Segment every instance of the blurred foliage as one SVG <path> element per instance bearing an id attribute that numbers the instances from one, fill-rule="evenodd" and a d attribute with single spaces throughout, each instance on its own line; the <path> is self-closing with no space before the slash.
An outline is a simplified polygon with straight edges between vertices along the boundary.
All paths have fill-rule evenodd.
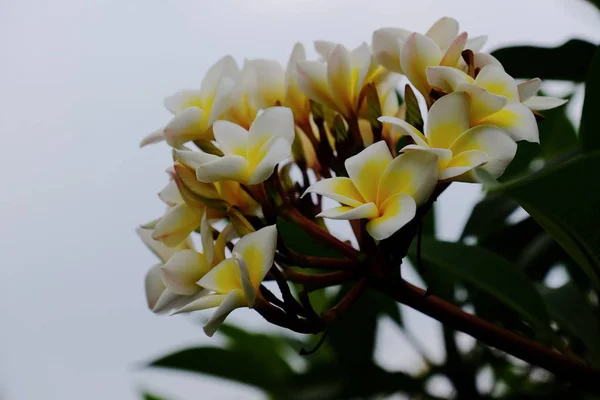
<path id="1" fill-rule="evenodd" d="M 573 356 L 600 368 L 600 311 L 598 305 L 600 286 L 600 180 L 596 175 L 600 170 L 600 124 L 597 113 L 600 109 L 600 53 L 595 45 L 579 40 L 573 40 L 554 48 L 522 46 L 499 49 L 493 53 L 514 77 L 552 79 L 586 83 L 586 93 L 579 133 L 567 116 L 566 106 L 545 112 L 539 126 L 541 144 L 519 143 L 517 158 L 498 182 L 479 171 L 488 193 L 474 208 L 457 243 L 442 242 L 435 239 L 435 213 L 429 213 L 423 222 L 421 248 L 414 242 L 408 257 L 429 287 L 428 292 L 464 307 L 469 307 L 480 317 L 546 344 L 565 349 Z M 436 399 L 426 386 L 432 377 L 444 374 L 453 384 L 452 398 L 555 399 L 595 398 L 578 388 L 480 343 L 465 351 L 457 346 L 455 332 L 444 326 L 443 333 L 446 356 L 440 364 L 428 361 L 419 341 L 411 336 L 396 302 L 369 290 L 351 309 L 332 325 L 322 346 L 311 355 L 299 356 L 299 349 L 313 349 L 319 337 L 251 333 L 230 325 L 221 326 L 219 334 L 226 339 L 224 346 L 188 348 L 151 362 L 149 366 L 209 375 L 253 386 L 262 390 L 272 399 L 337 399 L 378 398 L 397 393 L 420 399 Z M 385 315 L 409 340 L 424 360 L 424 368 L 413 372 L 388 371 L 378 365 L 374 357 L 379 321 Z M 337 257 L 335 253 L 285 219 L 276 221 L 283 240 L 299 253 L 317 256 Z M 311 299 L 322 304 L 319 309 L 336 304 L 348 287 L 336 293 L 322 291 L 311 294 Z M 491 370 L 492 391 L 484 393 L 476 388 L 477 375 L 485 366 Z M 413 92 L 406 89 L 407 118 L 422 125 Z M 565 271 L 565 282 L 561 287 L 548 286 L 546 277 L 557 270 Z M 524 217 L 512 218 L 519 209 Z M 147 394 L 144 399 L 159 399 Z"/>

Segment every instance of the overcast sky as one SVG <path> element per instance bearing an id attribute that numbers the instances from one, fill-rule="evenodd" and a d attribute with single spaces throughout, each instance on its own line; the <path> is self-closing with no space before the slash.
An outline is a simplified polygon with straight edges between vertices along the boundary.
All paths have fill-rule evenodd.
<path id="1" fill-rule="evenodd" d="M 424 32 L 439 16 L 454 16 L 471 35 L 488 34 L 490 49 L 504 44 L 531 42 L 553 46 L 572 36 L 599 42 L 598 14 L 581 0 L 513 0 L 483 1 L 323 0 L 94 0 L 0 0 L 0 168 L 3 188 L 0 200 L 0 249 L 3 277 L 0 281 L 0 399 L 136 399 L 139 388 L 146 387 L 179 399 L 261 398 L 260 392 L 212 379 L 140 370 L 139 363 L 188 345 L 209 343 L 194 319 L 183 317 L 156 317 L 146 309 L 142 284 L 145 272 L 156 260 L 136 238 L 134 227 L 159 215 L 163 207 L 155 195 L 167 180 L 164 171 L 171 157 L 165 144 L 138 149 L 139 139 L 166 122 L 169 114 L 162 108 L 162 99 L 178 89 L 198 87 L 206 68 L 223 54 L 230 53 L 240 62 L 245 57 L 266 57 L 285 62 L 295 40 L 310 46 L 314 39 L 327 39 L 353 46 L 369 40 L 373 30 L 383 26 L 397 26 Z M 445 215 L 441 227 L 444 238 L 454 237 L 479 188 L 459 186 L 444 195 L 439 203 Z M 386 367 L 407 368 L 419 360 L 404 355 L 404 345 L 393 328 L 388 327 L 381 333 L 386 355 L 379 358 Z M 250 311 L 236 311 L 231 319 L 256 328 L 266 325 Z M 408 317 L 432 328 L 425 330 L 428 341 L 437 340 L 435 323 L 412 312 Z"/>

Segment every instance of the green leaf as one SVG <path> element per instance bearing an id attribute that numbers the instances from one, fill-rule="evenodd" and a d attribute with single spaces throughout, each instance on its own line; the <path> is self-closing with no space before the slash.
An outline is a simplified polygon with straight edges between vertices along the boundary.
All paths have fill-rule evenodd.
<path id="1" fill-rule="evenodd" d="M 250 349 L 241 349 L 231 350 L 213 347 L 197 347 L 180 351 L 151 362 L 149 366 L 153 367 L 164 368 L 210 375 L 254 386 L 272 393 L 278 393 L 285 389 L 285 381 L 292 373 L 288 364 L 280 364 L 280 368 L 273 368 L 273 364 L 266 354 L 262 356 L 257 356 L 257 352 Z"/>
<path id="2" fill-rule="evenodd" d="M 585 96 L 580 127 L 579 134 L 582 148 L 584 152 L 590 152 L 596 150 L 600 150 L 600 122 L 598 116 L 598 112 L 600 109 L 600 46 L 597 46 L 596 51 L 587 76 L 585 87 Z"/>
<path id="3" fill-rule="evenodd" d="M 162 397 L 149 393 L 146 392 L 142 394 L 142 396 L 143 400 L 167 400 L 163 397 Z"/>
<path id="4" fill-rule="evenodd" d="M 278 232 L 280 235 L 285 245 L 292 250 L 298 253 L 310 256 L 337 258 L 343 257 L 335 250 L 322 244 L 320 241 L 316 240 L 308 233 L 293 222 L 284 218 L 278 217 L 276 223 Z"/>
<path id="5" fill-rule="evenodd" d="M 503 64 L 506 71 L 515 78 L 531 78 L 538 77 L 542 79 L 563 80 L 578 82 L 585 82 L 588 66 L 592 59 L 596 46 L 588 42 L 576 39 L 572 39 L 560 46 L 553 48 L 549 48 L 530 46 L 516 46 L 499 49 L 491 53 Z"/>
<path id="6" fill-rule="evenodd" d="M 421 112 L 419 105 L 418 100 L 411 87 L 407 84 L 405 87 L 405 96 L 404 96 L 406 104 L 406 116 L 405 118 L 406 122 L 410 124 L 423 133 L 423 120 Z"/>
<path id="7" fill-rule="evenodd" d="M 589 302 L 581 291 L 573 282 L 569 282 L 561 287 L 553 289 L 540 285 L 538 288 L 545 301 L 552 318 L 558 323 L 560 328 L 576 338 L 580 339 L 585 347 L 588 361 L 599 368 L 600 365 L 600 325 L 594 311 Z"/>
<path id="8" fill-rule="evenodd" d="M 475 172 L 490 192 L 502 192 L 514 199 L 553 237 L 578 264 L 588 276 L 596 289 L 600 289 L 600 281 L 598 273 L 600 269 L 600 210 L 600 179 L 594 176 L 600 169 L 600 152 L 576 157 L 564 163 L 546 168 L 530 176 L 503 184 L 497 182 L 480 168 Z"/>
<path id="9" fill-rule="evenodd" d="M 466 223 L 461 236 L 462 239 L 472 235 L 480 238 L 488 236 L 507 226 L 506 219 L 511 214 L 517 209 L 518 205 L 515 201 L 501 194 L 491 194 L 482 199 L 473 209 L 469 218 Z"/>
<path id="10" fill-rule="evenodd" d="M 549 322 L 548 314 L 544 304 L 539 294 L 523 272 L 502 257 L 481 247 L 469 246 L 459 243 L 442 242 L 429 238 L 423 238 L 422 251 L 422 257 L 434 275 L 436 270 L 451 274 L 457 279 L 472 285 L 495 298 L 519 313 L 535 327 L 537 331 L 543 332 L 548 330 Z M 417 247 L 413 245 L 409 251 L 410 256 L 414 256 Z"/>

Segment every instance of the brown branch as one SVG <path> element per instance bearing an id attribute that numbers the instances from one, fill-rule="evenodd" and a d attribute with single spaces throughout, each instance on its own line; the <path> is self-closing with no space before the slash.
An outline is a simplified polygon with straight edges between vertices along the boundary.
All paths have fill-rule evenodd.
<path id="1" fill-rule="evenodd" d="M 323 331 L 325 328 L 324 324 L 319 320 L 310 320 L 298 318 L 287 314 L 279 308 L 274 306 L 264 299 L 260 297 L 257 297 L 254 309 L 267 321 L 274 324 L 294 331 L 300 333 L 311 334 L 315 334 Z"/>
<path id="2" fill-rule="evenodd" d="M 357 283 L 344 297 L 341 301 L 325 313 L 322 315 L 323 320 L 329 323 L 338 318 L 347 310 L 360 299 L 367 289 L 367 279 L 363 276 Z"/>
<path id="3" fill-rule="evenodd" d="M 553 373 L 558 377 L 577 383 L 595 392 L 599 391 L 596 383 L 600 381 L 600 372 L 579 361 L 564 356 L 538 343 L 463 311 L 459 308 L 433 295 L 425 297 L 425 291 L 405 281 L 398 284 L 394 284 L 385 280 L 374 280 L 373 287 L 399 302 L 417 310 L 457 330 L 468 334 L 488 345 L 496 348 L 521 359 L 531 364 L 539 366 Z"/>
<path id="4" fill-rule="evenodd" d="M 309 256 L 298 253 L 290 249 L 286 249 L 286 254 L 280 253 L 276 253 L 275 257 L 277 262 L 290 266 L 294 266 L 306 268 L 311 268 L 333 270 L 344 270 L 357 268 L 360 264 L 360 260 L 358 261 L 342 258 L 333 258 L 313 256 Z"/>
<path id="5" fill-rule="evenodd" d="M 323 274 L 307 274 L 295 271 L 288 268 L 283 270 L 283 274 L 285 278 L 295 283 L 303 284 L 306 291 L 312 291 L 323 288 L 342 284 L 357 279 L 358 275 L 352 271 L 340 271 Z"/>

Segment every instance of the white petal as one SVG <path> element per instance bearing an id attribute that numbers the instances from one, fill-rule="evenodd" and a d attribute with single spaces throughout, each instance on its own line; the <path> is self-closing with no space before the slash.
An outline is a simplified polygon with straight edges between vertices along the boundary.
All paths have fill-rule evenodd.
<path id="1" fill-rule="evenodd" d="M 150 144 L 158 143 L 164 140 L 165 140 L 164 133 L 164 128 L 161 128 L 151 133 L 142 139 L 140 143 L 140 147 L 143 147 Z"/>
<path id="2" fill-rule="evenodd" d="M 303 196 L 309 193 L 315 193 L 327 197 L 340 203 L 352 207 L 360 207 L 364 202 L 364 200 L 352 182 L 350 178 L 342 177 L 336 177 L 334 178 L 324 179 L 317 182 L 310 186 L 305 192 Z"/>
<path id="3" fill-rule="evenodd" d="M 468 36 L 466 32 L 463 32 L 452 42 L 446 51 L 439 65 L 445 66 L 456 67 L 461 59 L 462 53 L 465 47 L 467 40 Z"/>
<path id="4" fill-rule="evenodd" d="M 383 173 L 379 184 L 377 200 L 377 204 L 381 206 L 388 198 L 399 193 L 403 193 L 407 194 L 413 198 L 417 205 L 420 205 L 427 201 L 436 186 L 438 179 L 438 159 L 437 155 L 426 151 L 411 151 L 400 155 L 391 162 Z"/>
<path id="5" fill-rule="evenodd" d="M 467 94 L 463 92 L 454 92 L 443 97 L 435 102 L 429 111 L 428 117 L 425 128 L 425 133 L 430 147 L 441 148 L 448 148 L 456 138 L 469 129 L 470 120 L 469 119 L 469 100 Z"/>
<path id="6" fill-rule="evenodd" d="M 165 291 L 166 287 L 163 283 L 160 276 L 160 264 L 151 268 L 147 273 L 145 277 L 145 291 L 148 307 L 152 310 L 154 309 L 161 295 Z"/>
<path id="7" fill-rule="evenodd" d="M 372 54 L 370 46 L 368 44 L 364 43 L 351 52 L 350 55 L 351 67 L 353 72 L 352 78 L 356 79 L 354 89 L 353 96 L 357 99 L 363 86 L 365 83 L 365 79 L 368 73 L 371 69 L 372 59 Z"/>
<path id="8" fill-rule="evenodd" d="M 323 60 L 327 60 L 331 52 L 336 45 L 334 42 L 322 40 L 318 40 L 314 42 L 314 47 L 317 53 L 321 56 Z"/>
<path id="9" fill-rule="evenodd" d="M 186 165 L 191 168 L 197 168 L 201 165 L 211 162 L 215 161 L 221 158 L 221 157 L 212 154 L 201 152 L 203 151 L 181 150 L 175 149 L 174 152 L 176 161 L 178 161 Z"/>
<path id="10" fill-rule="evenodd" d="M 449 17 L 442 17 L 433 24 L 431 28 L 427 31 L 426 36 L 430 38 L 443 50 L 447 49 L 457 36 L 459 31 L 459 25 L 457 21 L 453 18 Z"/>
<path id="11" fill-rule="evenodd" d="M 440 180 L 447 180 L 452 179 L 462 181 L 471 182 L 472 180 L 471 176 L 464 174 L 473 170 L 473 169 L 486 163 L 489 159 L 488 155 L 484 152 L 477 150 L 467 150 L 455 156 L 444 170 L 440 171 Z"/>
<path id="12" fill-rule="evenodd" d="M 247 181 L 248 177 L 248 170 L 249 166 L 248 162 L 244 157 L 232 155 L 227 155 L 216 160 L 199 166 L 196 169 L 196 177 L 201 182 L 212 183 L 224 180 L 232 180 L 243 183 Z"/>
<path id="13" fill-rule="evenodd" d="M 136 232 L 144 243 L 156 256 L 160 258 L 163 263 L 167 261 L 174 253 L 181 249 L 166 246 L 162 242 L 152 239 L 152 229 L 144 229 L 140 227 L 136 229 Z"/>
<path id="14" fill-rule="evenodd" d="M 164 129 L 164 136 L 167 143 L 173 147 L 179 147 L 184 143 L 193 140 L 200 139 L 206 137 L 206 128 L 205 119 L 206 115 L 204 111 L 197 107 L 188 107 L 173 117 L 173 119 L 168 123 Z"/>
<path id="15" fill-rule="evenodd" d="M 493 125 L 504 129 L 514 141 L 524 140 L 531 142 L 539 143 L 539 133 L 537 123 L 533 114 L 529 108 L 525 105 L 520 103 L 508 103 L 503 109 L 481 121 L 481 124 Z"/>
<path id="16" fill-rule="evenodd" d="M 484 35 L 480 36 L 479 36 L 468 39 L 466 44 L 465 49 L 469 49 L 475 53 L 479 52 L 484 46 L 487 41 L 488 37 Z"/>
<path id="17" fill-rule="evenodd" d="M 394 72 L 403 73 L 400 64 L 400 43 L 406 41 L 410 35 L 410 32 L 404 29 L 398 28 L 382 28 L 374 31 L 372 38 L 372 46 L 376 61 L 387 69 Z"/>
<path id="18" fill-rule="evenodd" d="M 232 258 L 229 258 L 222 261 L 214 267 L 200 279 L 197 283 L 204 288 L 214 291 L 214 292 L 223 294 L 233 290 L 242 289 L 241 282 L 240 272 L 238 264 L 236 260 Z"/>
<path id="19" fill-rule="evenodd" d="M 355 91 L 352 85 L 353 79 L 353 73 L 349 51 L 343 45 L 336 45 L 331 52 L 327 60 L 327 72 L 329 89 L 332 94 L 338 106 L 344 115 L 351 115 L 353 108 L 353 98 Z"/>
<path id="20" fill-rule="evenodd" d="M 479 124 L 483 119 L 501 110 L 508 102 L 507 98 L 503 96 L 494 94 L 481 87 L 471 83 L 462 83 L 458 85 L 457 90 L 466 92 L 469 96 L 470 114 L 470 124 L 473 125 Z"/>
<path id="21" fill-rule="evenodd" d="M 301 43 L 296 43 L 294 46 L 287 65 L 286 69 L 285 80 L 285 89 L 286 95 L 290 89 L 290 86 L 296 82 L 297 72 L 297 62 L 306 60 L 306 53 L 304 47 Z"/>
<path id="22" fill-rule="evenodd" d="M 410 136 L 417 145 L 425 147 L 428 147 L 427 141 L 423 134 L 417 129 L 403 120 L 399 118 L 388 116 L 383 116 L 378 118 L 379 121 L 383 123 L 389 123 L 393 125 L 393 134 L 399 134 L 403 136 L 407 135 Z"/>
<path id="23" fill-rule="evenodd" d="M 504 71 L 504 69 L 497 66 L 489 65 L 481 69 L 475 80 L 476 84 L 494 94 L 503 96 L 507 98 L 509 102 L 519 101 L 519 95 L 517 85 L 514 79 Z"/>
<path id="24" fill-rule="evenodd" d="M 235 155 L 245 157 L 246 155 L 246 147 L 248 139 L 248 131 L 238 125 L 228 121 L 216 121 L 213 126 L 213 130 L 215 139 L 219 145 L 219 148 L 223 151 L 225 155 Z"/>
<path id="25" fill-rule="evenodd" d="M 285 139 L 292 143 L 295 136 L 293 115 L 291 109 L 287 107 L 270 107 L 259 114 L 250 127 L 249 132 L 246 158 L 250 159 L 250 155 L 259 151 L 268 140 L 273 137 L 280 137 Z"/>
<path id="26" fill-rule="evenodd" d="M 529 79 L 518 84 L 518 88 L 519 98 L 521 102 L 523 102 L 537 94 L 541 87 L 541 81 L 539 78 Z"/>
<path id="27" fill-rule="evenodd" d="M 516 154 L 517 146 L 515 142 L 502 130 L 496 127 L 490 126 L 478 126 L 469 130 L 462 135 L 452 144 L 451 148 L 452 152 L 456 155 L 469 150 L 477 150 L 485 152 L 489 158 L 484 168 L 495 178 L 499 177 L 504 171 Z"/>
<path id="28" fill-rule="evenodd" d="M 183 200 L 175 182 L 175 181 L 171 180 L 158 194 L 159 199 L 167 205 L 171 207 L 183 202 Z"/>
<path id="29" fill-rule="evenodd" d="M 201 294 L 206 294 L 206 291 L 201 291 L 197 294 L 193 296 L 188 296 L 180 295 L 170 292 L 167 288 L 161 295 L 152 310 L 154 313 L 161 314 L 166 313 L 174 309 L 177 309 L 183 306 Z"/>
<path id="30" fill-rule="evenodd" d="M 226 294 L 210 294 L 212 295 L 207 295 L 190 302 L 177 310 L 173 314 L 187 313 L 189 312 L 202 310 L 219 306 L 222 303 L 226 296 Z"/>
<path id="31" fill-rule="evenodd" d="M 375 240 L 382 240 L 386 239 L 392 235 L 413 219 L 416 213 L 417 206 L 414 199 L 410 196 L 404 193 L 399 193 L 387 199 L 380 208 L 381 216 L 368 222 L 366 226 L 367 231 Z"/>
<path id="32" fill-rule="evenodd" d="M 452 158 L 452 151 L 448 149 L 424 147 L 416 145 L 407 145 L 401 149 L 401 152 L 420 151 L 428 152 L 437 156 L 439 165 L 446 165 Z"/>
<path id="33" fill-rule="evenodd" d="M 209 268 L 203 255 L 192 250 L 183 250 L 174 254 L 161 268 L 161 277 L 167 289 L 176 294 L 185 295 L 193 295 L 202 289 L 196 283 L 208 270 Z"/>
<path id="34" fill-rule="evenodd" d="M 212 265 L 214 254 L 214 240 L 212 234 L 212 229 L 209 224 L 207 218 L 207 212 L 205 212 L 202 217 L 201 221 L 200 230 L 202 246 L 202 249 L 206 262 L 209 266 Z M 195 279 L 197 280 L 201 278 Z"/>
<path id="35" fill-rule="evenodd" d="M 488 65 L 492 65 L 497 66 L 503 68 L 501 63 L 494 57 L 490 54 L 486 53 L 477 53 L 477 51 L 474 55 L 474 67 L 480 69 L 481 69 Z"/>
<path id="36" fill-rule="evenodd" d="M 239 254 L 241 258 L 245 261 L 250 277 L 252 283 L 256 290 L 273 265 L 274 255 L 277 244 L 277 230 L 275 225 L 271 225 L 249 234 L 241 238 L 234 246 L 233 252 Z"/>
<path id="37" fill-rule="evenodd" d="M 231 79 L 227 77 L 223 77 L 219 83 L 217 87 L 216 92 L 211 104 L 210 108 L 210 112 L 207 119 L 206 123 L 207 129 L 217 120 L 223 116 L 223 115 L 231 105 L 230 96 L 236 84 L 236 82 Z"/>
<path id="38" fill-rule="evenodd" d="M 249 308 L 254 306 L 257 294 L 257 290 L 254 286 L 252 282 L 248 266 L 244 259 L 237 253 L 233 253 L 233 258 L 235 258 L 238 264 L 240 270 L 241 284 L 245 299 Z"/>
<path id="39" fill-rule="evenodd" d="M 342 206 L 326 210 L 325 210 L 316 216 L 330 219 L 347 220 L 364 219 L 362 218 L 370 219 L 375 218 L 379 216 L 379 212 L 377 207 L 374 202 L 370 202 L 355 208 L 346 206 Z"/>
<path id="40" fill-rule="evenodd" d="M 205 325 L 204 324 L 203 330 L 207 336 L 212 337 L 215 332 L 231 312 L 235 309 L 246 305 L 243 293 L 238 289 L 227 294 Z"/>
<path id="41" fill-rule="evenodd" d="M 213 98 L 216 96 L 219 87 L 224 77 L 231 80 L 235 80 L 239 78 L 240 72 L 239 68 L 234 58 L 230 55 L 226 55 L 220 59 L 212 66 L 208 70 L 201 84 L 200 96 L 204 99 Z"/>
<path id="42" fill-rule="evenodd" d="M 449 93 L 455 91 L 460 84 L 467 83 L 473 83 L 474 79 L 462 71 L 454 67 L 442 66 L 434 66 L 426 68 L 426 74 L 428 82 L 431 86 L 442 90 Z"/>
<path id="43" fill-rule="evenodd" d="M 316 61 L 301 61 L 297 63 L 298 81 L 299 86 L 306 96 L 320 104 L 331 109 L 335 109 L 336 105 L 331 96 L 327 79 L 327 65 Z"/>
<path id="44" fill-rule="evenodd" d="M 177 245 L 184 241 L 200 224 L 201 216 L 184 203 L 181 203 L 169 209 L 163 217 L 158 222 L 152 234 L 153 239 L 161 241 L 167 246 L 172 247 Z"/>
<path id="45" fill-rule="evenodd" d="M 264 59 L 257 59 L 252 61 L 255 73 L 255 84 L 251 93 L 251 96 L 255 103 L 256 107 L 260 109 L 275 106 L 277 102 L 284 102 L 284 90 L 285 72 L 283 68 L 277 61 Z"/>
<path id="46" fill-rule="evenodd" d="M 413 33 L 403 45 L 401 51 L 401 66 L 404 73 L 409 79 L 412 84 L 425 96 L 429 97 L 429 85 L 426 76 L 426 67 L 439 65 L 442 58 L 442 53 L 439 47 L 434 41 L 427 37 L 417 33 Z"/>
<path id="47" fill-rule="evenodd" d="M 274 172 L 275 166 L 290 157 L 291 151 L 291 142 L 286 139 L 279 137 L 272 137 L 263 147 L 260 151 L 258 160 L 260 160 L 256 166 L 255 165 L 248 179 L 247 183 L 251 185 L 257 184 L 262 182 L 269 178 Z"/>
<path id="48" fill-rule="evenodd" d="M 384 171 L 392 160 L 392 156 L 385 142 L 380 141 L 366 148 L 356 155 L 349 158 L 345 161 L 345 167 L 351 180 L 363 198 L 368 202 L 375 202 L 377 197 L 377 191 L 380 179 Z"/>
<path id="49" fill-rule="evenodd" d="M 189 107 L 194 106 L 201 107 L 202 100 L 202 95 L 200 90 L 183 90 L 172 94 L 174 95 L 169 96 L 164 99 L 164 106 L 172 113 L 176 115 L 181 112 L 185 109 Z"/>
<path id="50" fill-rule="evenodd" d="M 552 109 L 564 105 L 569 100 L 545 96 L 533 96 L 523 102 L 529 109 L 538 111 Z"/>

